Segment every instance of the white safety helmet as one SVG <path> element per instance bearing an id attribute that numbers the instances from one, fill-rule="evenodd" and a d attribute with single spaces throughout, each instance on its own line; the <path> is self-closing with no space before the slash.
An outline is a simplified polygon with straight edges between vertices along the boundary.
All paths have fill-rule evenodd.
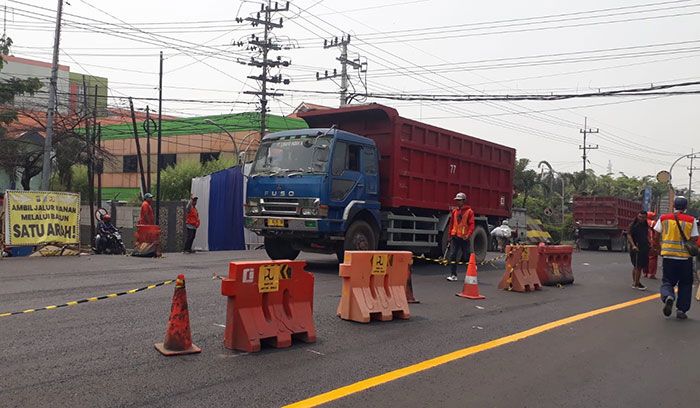
<path id="1" fill-rule="evenodd" d="M 508 226 L 509 225 L 509 221 L 507 220 L 503 220 L 502 223 L 502 225 Z"/>
<path id="2" fill-rule="evenodd" d="M 454 199 L 455 200 L 459 200 L 466 201 L 467 198 L 465 193 L 460 192 L 458 193 L 457 193 Z"/>

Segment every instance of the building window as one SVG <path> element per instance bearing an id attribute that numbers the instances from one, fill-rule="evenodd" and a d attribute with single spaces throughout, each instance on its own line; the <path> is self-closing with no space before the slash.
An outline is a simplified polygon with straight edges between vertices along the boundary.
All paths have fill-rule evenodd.
<path id="1" fill-rule="evenodd" d="M 204 164 L 208 162 L 218 160 L 220 156 L 220 152 L 210 152 L 208 153 L 201 153 L 200 156 L 200 161 L 203 165 Z"/>
<path id="2" fill-rule="evenodd" d="M 136 173 L 138 169 L 138 165 L 137 156 L 135 155 L 127 155 L 123 156 L 123 173 Z"/>
<path id="3" fill-rule="evenodd" d="M 168 167 L 177 165 L 176 164 L 176 154 L 161 154 L 161 156 L 159 162 L 159 169 L 162 170 L 167 168 Z"/>

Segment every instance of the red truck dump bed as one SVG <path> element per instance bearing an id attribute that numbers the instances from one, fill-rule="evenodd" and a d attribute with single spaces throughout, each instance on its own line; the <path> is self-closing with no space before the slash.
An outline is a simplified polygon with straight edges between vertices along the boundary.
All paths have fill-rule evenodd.
<path id="1" fill-rule="evenodd" d="M 578 196 L 574 198 L 574 206 L 573 210 L 574 220 L 580 223 L 582 227 L 609 228 L 614 228 L 626 230 L 636 216 L 638 212 L 642 210 L 642 203 L 634 201 L 615 197 L 605 196 Z"/>
<path id="2" fill-rule="evenodd" d="M 512 202 L 515 149 L 459 133 L 401 117 L 395 109 L 379 104 L 369 104 L 333 109 L 315 110 L 298 114 L 313 128 L 326 128 L 335 125 L 340 129 L 373 139 L 377 145 L 380 153 L 380 175 L 381 203 L 383 207 L 394 208 L 402 207 L 445 211 L 452 204 L 455 194 L 460 191 L 467 194 L 469 204 L 478 215 L 510 217 Z"/>

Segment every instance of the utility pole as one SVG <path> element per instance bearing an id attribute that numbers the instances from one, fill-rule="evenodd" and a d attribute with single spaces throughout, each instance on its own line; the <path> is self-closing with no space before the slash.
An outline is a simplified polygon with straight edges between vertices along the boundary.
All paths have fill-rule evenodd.
<path id="1" fill-rule="evenodd" d="M 331 79 L 340 76 L 341 81 L 340 88 L 340 107 L 346 106 L 349 102 L 349 99 L 347 94 L 350 80 L 348 73 L 348 65 L 352 68 L 361 72 L 366 72 L 367 62 L 361 62 L 359 57 L 350 61 L 348 58 L 348 46 L 351 40 L 350 34 L 346 36 L 341 36 L 340 40 L 336 37 L 330 40 L 324 40 L 323 49 L 327 49 L 335 47 L 340 47 L 341 51 L 341 55 L 337 59 L 341 64 L 341 73 L 338 75 L 336 68 L 331 75 L 326 69 L 323 76 L 318 72 L 316 74 L 316 79 L 319 80 Z"/>
<path id="2" fill-rule="evenodd" d="M 693 171 L 698 170 L 700 170 L 700 167 L 695 167 L 693 166 L 693 162 L 694 158 L 696 158 L 695 154 L 694 154 L 690 156 L 691 163 L 690 161 L 690 167 L 687 168 L 689 171 L 688 197 L 687 197 L 689 201 L 692 197 L 692 183 Z"/>
<path id="3" fill-rule="evenodd" d="M 57 82 L 60 38 L 63 0 L 58 0 L 57 13 L 55 28 L 52 65 L 49 88 L 47 114 L 46 133 L 43 155 L 42 178 L 41 188 L 46 192 L 49 188 L 49 183 L 51 175 L 51 158 L 53 131 L 54 113 L 56 105 L 57 95 Z"/>
<path id="4" fill-rule="evenodd" d="M 150 109 L 148 105 L 146 107 L 146 119 L 144 123 L 144 128 L 146 135 L 146 180 L 147 184 L 145 189 L 150 192 L 151 190 L 151 148 L 150 144 L 151 128 L 151 124 Z"/>
<path id="5" fill-rule="evenodd" d="M 139 173 L 140 173 L 141 187 L 141 192 L 147 192 L 147 186 L 145 176 L 145 169 L 143 165 L 140 143 L 138 135 L 134 108 L 133 101 L 131 97 L 129 97 L 129 102 L 131 114 L 132 124 L 133 130 L 133 134 L 135 142 L 137 160 Z"/>
<path id="6" fill-rule="evenodd" d="M 281 17 L 278 23 L 271 20 L 274 13 L 285 11 L 289 11 L 289 2 L 281 9 L 276 1 L 273 9 L 271 4 L 271 0 L 267 0 L 265 3 L 261 4 L 261 8 L 255 17 L 242 18 L 237 17 L 236 22 L 241 23 L 248 20 L 254 28 L 261 24 L 264 28 L 262 40 L 256 35 L 252 35 L 248 43 L 248 49 L 252 51 L 261 51 L 262 60 L 258 60 L 253 57 L 246 64 L 252 66 L 258 67 L 262 69 L 261 75 L 257 76 L 248 76 L 249 79 L 254 79 L 260 83 L 260 91 L 245 91 L 244 94 L 250 94 L 259 96 L 260 102 L 260 131 L 261 137 L 265 135 L 266 125 L 268 97 L 284 96 L 280 93 L 268 91 L 268 83 L 282 83 L 286 85 L 290 83 L 289 79 L 282 79 L 282 75 L 269 76 L 269 69 L 282 66 L 286 67 L 290 65 L 290 61 L 282 61 L 280 56 L 275 60 L 269 60 L 269 50 L 280 50 L 282 47 L 278 44 L 273 42 L 271 38 L 271 30 L 274 28 L 283 28 L 283 20 Z"/>
<path id="7" fill-rule="evenodd" d="M 586 173 L 587 157 L 587 150 L 594 150 L 599 149 L 599 145 L 587 145 L 587 134 L 595 134 L 599 133 L 599 129 L 591 129 L 587 127 L 587 117 L 585 117 L 584 122 L 584 128 L 579 130 L 583 135 L 583 145 L 579 145 L 579 150 L 583 150 L 583 156 L 582 154 L 583 164 L 583 172 Z"/>
<path id="8" fill-rule="evenodd" d="M 162 92 L 163 70 L 163 51 L 160 52 L 159 69 L 159 97 L 157 133 L 157 161 L 156 165 L 157 169 L 157 173 L 156 180 L 157 184 L 156 189 L 156 202 L 155 217 L 156 225 L 159 225 L 160 211 L 161 185 L 161 174 L 162 160 L 161 156 L 162 126 Z"/>

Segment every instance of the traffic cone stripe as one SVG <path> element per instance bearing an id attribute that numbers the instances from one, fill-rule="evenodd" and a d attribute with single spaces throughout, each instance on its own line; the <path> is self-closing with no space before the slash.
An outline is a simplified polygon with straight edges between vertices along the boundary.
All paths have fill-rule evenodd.
<path id="1" fill-rule="evenodd" d="M 472 276 L 466 275 L 464 281 L 465 284 L 470 284 L 474 285 L 478 284 L 478 280 L 476 276 Z"/>

